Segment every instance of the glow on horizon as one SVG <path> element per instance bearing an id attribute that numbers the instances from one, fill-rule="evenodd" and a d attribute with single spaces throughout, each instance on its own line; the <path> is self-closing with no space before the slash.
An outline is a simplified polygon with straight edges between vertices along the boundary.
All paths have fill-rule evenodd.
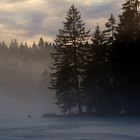
<path id="1" fill-rule="evenodd" d="M 85 23 L 87 28 L 91 29 L 95 27 L 97 22 L 103 27 L 104 23 L 110 15 L 110 13 L 115 11 L 115 14 L 119 12 L 114 9 L 121 8 L 121 2 L 118 2 L 118 0 L 64 0 L 12 0 L 1 0 L 0 3 L 1 7 L 0 8 L 0 43 L 4 40 L 9 43 L 11 39 L 16 38 L 20 41 L 26 41 L 30 43 L 34 41 L 38 41 L 40 37 L 44 37 L 45 40 L 52 41 L 55 37 L 58 31 L 58 29 L 62 27 L 62 23 L 65 19 L 67 9 L 69 8 L 72 3 L 74 3 L 79 10 L 80 10 L 82 14 L 82 18 Z"/>

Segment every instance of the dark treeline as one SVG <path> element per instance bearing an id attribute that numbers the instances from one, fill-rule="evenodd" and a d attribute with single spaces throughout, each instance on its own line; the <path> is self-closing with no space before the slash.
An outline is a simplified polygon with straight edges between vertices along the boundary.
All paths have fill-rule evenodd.
<path id="1" fill-rule="evenodd" d="M 8 46 L 4 41 L 0 43 L 0 67 L 5 67 L 3 66 L 9 64 L 9 66 L 13 65 L 13 67 L 15 66 L 19 67 L 25 64 L 30 64 L 35 62 L 36 63 L 41 62 L 45 64 L 47 59 L 50 59 L 48 55 L 53 49 L 53 44 L 44 41 L 43 38 L 39 38 L 41 39 L 37 42 L 39 43 L 32 42 L 34 43 L 31 45 L 29 45 L 25 42 L 24 44 L 23 42 L 19 43 L 16 39 L 12 40 Z M 49 60 L 48 60 L 49 62 L 51 61 Z M 2 68 L 0 69 L 1 71 L 2 69 Z"/>
<path id="2" fill-rule="evenodd" d="M 44 41 L 43 38 L 39 38 L 41 39 L 37 42 L 39 43 L 32 42 L 34 43 L 32 45 L 28 45 L 27 42 L 23 43 L 24 42 L 19 43 L 16 39 L 12 40 L 8 46 L 4 41 L 0 43 L 0 62 L 2 67 L 2 64 L 6 63 L 10 62 L 8 63 L 14 63 L 12 64 L 18 65 L 18 62 L 21 61 L 27 63 L 25 62 L 29 63 L 28 62 L 36 61 L 36 62 L 41 60 L 41 61 L 43 60 L 45 62 L 48 56 L 47 57 L 49 50 L 53 49 L 53 44 Z"/>
<path id="3" fill-rule="evenodd" d="M 110 15 L 103 31 L 101 29 L 98 23 L 94 30 L 95 31 L 86 30 L 84 21 L 82 21 L 80 12 L 73 4 L 67 12 L 66 20 L 63 24 L 63 28 L 59 30 L 54 44 L 48 43 L 41 38 L 36 44 L 35 42 L 30 46 L 26 43 L 18 42 L 16 39 L 11 41 L 10 45 L 6 45 L 4 41 L 0 43 L 0 89 L 7 89 L 11 92 L 13 88 L 15 93 L 20 91 L 29 87 L 33 88 L 32 82 L 40 82 L 42 79 L 42 84 L 47 87 L 49 83 L 48 80 L 51 79 L 49 88 L 55 90 L 56 103 L 60 108 L 63 113 L 70 113 L 78 111 L 80 113 L 86 112 L 87 114 L 108 115 L 117 115 L 121 114 L 126 115 L 140 115 L 140 54 L 139 56 L 140 48 L 140 13 L 139 9 L 140 4 L 139 0 L 126 0 L 122 7 L 122 12 L 119 16 L 118 22 L 112 14 Z M 52 62 L 50 78 L 49 77 L 49 66 Z M 18 87 L 24 87 L 18 89 Z"/>
<path id="4" fill-rule="evenodd" d="M 0 92 L 5 91 L 12 93 L 16 94 L 20 91 L 19 96 L 21 92 L 28 91 L 30 89 L 35 88 L 32 86 L 38 86 L 41 82 L 44 69 L 48 73 L 45 75 L 48 79 L 49 77 L 49 63 L 51 63 L 51 59 L 50 54 L 53 50 L 52 44 L 47 42 L 42 39 L 44 38 L 40 38 L 40 39 L 36 44 L 35 42 L 30 46 L 26 43 L 19 43 L 16 39 L 11 41 L 9 45 L 8 45 L 4 42 L 0 42 Z M 24 94 L 28 94 L 29 93 L 25 92 Z M 48 63 L 45 62 L 47 61 Z"/>
<path id="5" fill-rule="evenodd" d="M 51 87 L 49 88 L 56 90 L 56 96 L 57 104 L 60 108 L 62 112 L 67 113 L 71 113 L 77 109 L 79 113 L 85 112 L 90 113 L 102 115 L 117 115 L 121 114 L 130 115 L 140 115 L 140 53 L 140 13 L 139 8 L 140 4 L 139 0 L 126 0 L 122 7 L 122 12 L 119 16 L 119 20 L 118 23 L 112 13 L 110 16 L 102 32 L 100 28 L 98 23 L 92 34 L 89 30 L 86 30 L 84 22 L 81 19 L 81 14 L 73 4 L 67 12 L 66 20 L 63 24 L 63 29 L 60 29 L 55 41 L 55 52 L 51 54 L 54 61 L 51 74 Z"/>

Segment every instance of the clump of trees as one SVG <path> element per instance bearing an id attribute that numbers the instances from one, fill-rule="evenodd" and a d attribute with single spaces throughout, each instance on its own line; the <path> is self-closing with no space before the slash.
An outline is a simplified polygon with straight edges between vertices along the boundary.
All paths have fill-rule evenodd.
<path id="1" fill-rule="evenodd" d="M 70 8 L 67 13 L 66 20 L 63 24 L 63 29 L 60 29 L 55 41 L 55 52 L 51 54 L 54 61 L 51 74 L 51 86 L 50 88 L 55 90 L 56 94 L 56 104 L 60 107 L 61 111 L 65 113 L 69 112 L 70 113 L 77 108 L 79 113 L 85 112 L 89 113 L 100 114 L 117 114 L 136 115 L 140 115 L 140 109 L 138 108 L 140 105 L 140 61 L 140 14 L 139 7 L 140 3 L 139 0 L 127 0 L 122 6 L 122 12 L 119 16 L 118 24 L 112 13 L 108 20 L 109 21 L 105 24 L 105 28 L 102 32 L 98 24 L 92 34 L 89 30 L 86 30 L 84 22 L 82 21 L 80 12 L 73 4 Z"/>
<path id="2" fill-rule="evenodd" d="M 32 61 L 37 60 L 35 61 L 43 60 L 42 58 L 44 58 L 44 62 L 45 62 L 45 57 L 47 57 L 47 52 L 48 54 L 49 49 L 53 48 L 53 44 L 49 43 L 48 42 L 43 40 L 43 38 L 39 38 L 41 39 L 37 42 L 39 43 L 32 42 L 34 43 L 32 45 L 28 45 L 27 42 L 23 43 L 24 42 L 19 43 L 16 39 L 12 40 L 11 41 L 9 45 L 7 45 L 4 41 L 0 43 L 0 64 L 5 63 L 5 64 L 8 63 L 17 63 L 18 65 L 18 61 L 23 61 L 21 62 L 28 61 Z"/>
<path id="3" fill-rule="evenodd" d="M 37 44 L 35 42 L 30 46 L 26 43 L 19 43 L 16 39 L 11 41 L 9 46 L 4 42 L 0 42 L 0 76 L 1 88 L 5 80 L 7 77 L 6 88 L 8 84 L 7 81 L 11 78 L 12 83 L 14 78 L 18 81 L 17 79 L 21 73 L 17 76 L 18 72 L 25 68 L 28 68 L 34 65 L 31 69 L 26 69 L 23 73 L 27 72 L 31 75 L 37 68 L 40 74 L 40 68 L 46 69 L 45 70 L 42 75 L 44 76 L 42 82 L 46 86 L 48 83 L 48 70 L 46 62 L 52 63 L 52 59 L 47 55 L 51 53 L 53 60 L 53 64 L 51 67 L 50 82 L 51 86 L 49 88 L 55 90 L 56 103 L 60 108 L 63 113 L 71 113 L 77 109 L 80 114 L 84 112 L 91 114 L 108 115 L 117 115 L 121 114 L 132 115 L 140 115 L 140 108 L 139 110 L 140 102 L 140 54 L 139 56 L 140 48 L 140 0 L 126 0 L 122 6 L 122 12 L 119 16 L 119 20 L 118 22 L 112 14 L 110 15 L 104 29 L 102 31 L 98 23 L 93 32 L 85 28 L 85 24 L 81 18 L 80 12 L 73 4 L 68 10 L 65 22 L 63 22 L 63 28 L 59 30 L 54 44 L 48 43 L 41 38 Z"/>
<path id="4" fill-rule="evenodd" d="M 12 95 L 12 92 L 16 93 L 18 92 L 22 92 L 22 90 L 27 90 L 33 88 L 32 86 L 37 83 L 38 83 L 39 86 L 41 79 L 42 81 L 42 72 L 43 72 L 45 68 L 48 73 L 49 69 L 49 64 L 51 61 L 50 52 L 54 51 L 53 50 L 52 44 L 48 43 L 42 38 L 40 38 L 40 40 L 36 43 L 34 42 L 32 46 L 30 46 L 26 43 L 20 43 L 15 39 L 11 41 L 9 45 L 8 46 L 5 42 L 1 42 L 0 45 L 0 88 L 1 92 L 3 91 L 7 91 L 11 93 Z M 47 77 L 49 77 L 49 75 L 47 72 Z M 45 62 L 48 61 L 48 63 Z"/>

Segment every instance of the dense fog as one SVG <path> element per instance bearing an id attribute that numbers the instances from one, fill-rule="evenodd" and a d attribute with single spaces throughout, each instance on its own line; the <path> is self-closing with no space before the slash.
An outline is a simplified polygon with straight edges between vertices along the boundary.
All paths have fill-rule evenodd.
<path id="1" fill-rule="evenodd" d="M 33 116 L 40 116 L 44 113 L 56 112 L 56 107 L 54 104 L 54 96 L 52 91 L 48 89 L 49 83 L 49 72 L 51 61 L 51 55 L 50 55 L 53 49 L 51 45 L 48 45 L 45 49 L 45 47 L 41 49 L 37 45 L 32 48 L 26 48 L 24 44 L 23 46 L 20 45 L 16 46 L 11 44 L 17 42 L 15 39 L 10 45 L 10 47 L 2 44 L 0 46 L 1 51 L 0 52 L 0 111 L 1 109 L 0 116 L 3 117 L 15 117 L 21 115 L 19 116 L 27 117 L 29 114 Z M 44 77 L 45 75 L 45 82 L 43 81 Z"/>

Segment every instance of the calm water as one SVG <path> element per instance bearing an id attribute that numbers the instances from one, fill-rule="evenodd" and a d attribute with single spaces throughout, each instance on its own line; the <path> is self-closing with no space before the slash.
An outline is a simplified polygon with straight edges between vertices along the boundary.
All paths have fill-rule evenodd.
<path id="1" fill-rule="evenodd" d="M 29 118 L 7 119 L 0 119 L 0 140 L 140 140 L 140 118 L 86 118 L 71 117 L 67 118 L 35 118 L 27 119 Z"/>

